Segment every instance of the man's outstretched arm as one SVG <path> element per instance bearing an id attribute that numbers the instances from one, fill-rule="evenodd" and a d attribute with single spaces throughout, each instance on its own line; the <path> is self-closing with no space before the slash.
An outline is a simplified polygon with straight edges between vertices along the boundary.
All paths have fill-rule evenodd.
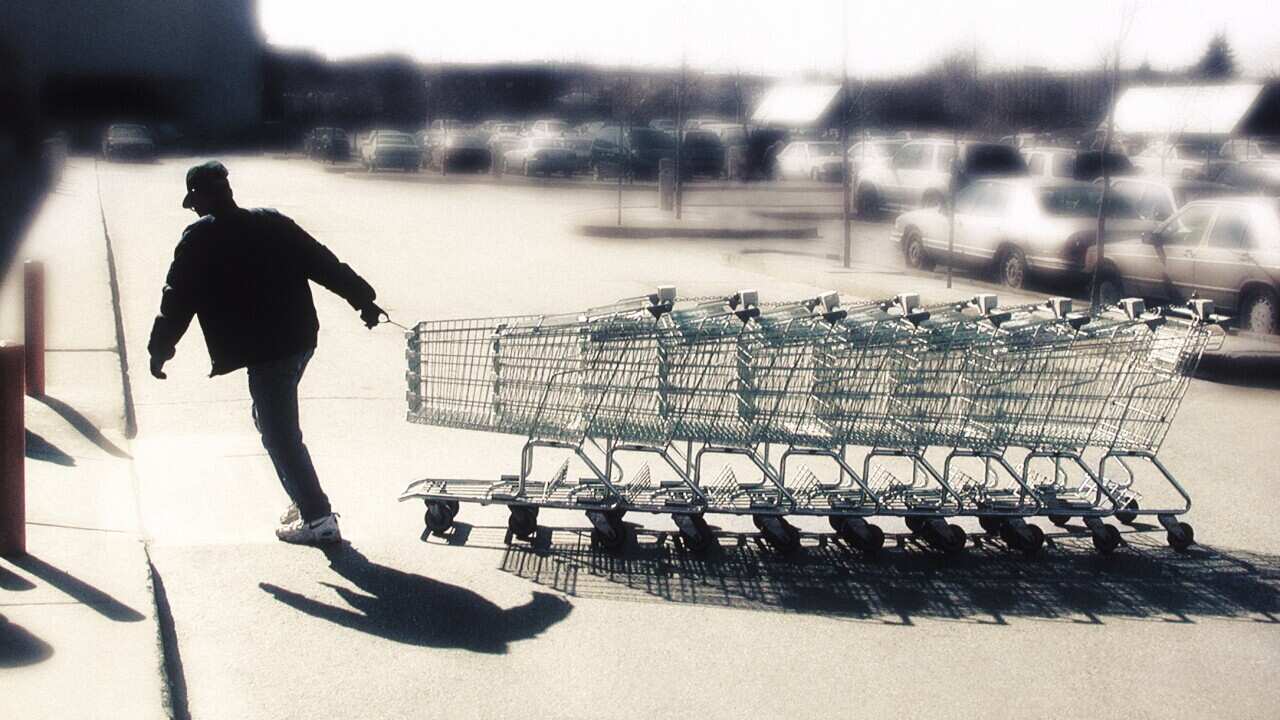
<path id="1" fill-rule="evenodd" d="M 305 273 L 308 278 L 343 298 L 355 309 L 360 312 L 362 319 L 370 329 L 378 324 L 382 309 L 375 304 L 376 293 L 372 287 L 348 265 L 340 261 L 335 254 L 291 220 L 284 218 L 297 250 L 300 254 Z"/>
<path id="2" fill-rule="evenodd" d="M 167 377 L 161 367 L 175 355 L 177 343 L 188 329 L 195 311 L 194 298 L 196 277 L 191 266 L 190 251 L 186 246 L 186 233 L 178 246 L 166 277 L 166 283 L 162 291 L 160 310 L 154 321 L 148 345 L 151 375 L 161 380 Z"/>

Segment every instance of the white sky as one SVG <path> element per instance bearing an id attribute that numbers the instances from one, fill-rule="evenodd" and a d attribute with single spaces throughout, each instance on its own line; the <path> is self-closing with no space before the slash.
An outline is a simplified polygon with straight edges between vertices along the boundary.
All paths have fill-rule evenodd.
<path id="1" fill-rule="evenodd" d="M 611 65 L 678 65 L 683 55 L 692 67 L 714 70 L 741 70 L 786 75 L 818 69 L 838 73 L 842 54 L 841 32 L 844 0 L 597 0 L 481 1 L 393 0 L 258 0 L 261 25 L 268 41 L 276 46 L 309 48 L 333 59 L 381 53 L 402 53 L 425 62 L 580 61 Z M 1056 69 L 1096 67 L 1117 38 L 1126 8 L 1133 8 L 1132 26 L 1122 47 L 1122 62 L 1130 68 L 1148 60 L 1157 69 L 1181 67 L 1196 61 L 1214 32 L 1225 31 L 1236 52 L 1237 64 L 1248 73 L 1280 73 L 1280 13 L 1274 0 L 909 0 L 904 2 L 847 0 L 850 74 L 885 75 L 916 70 L 954 49 L 976 46 L 984 66 L 1041 65 Z"/>

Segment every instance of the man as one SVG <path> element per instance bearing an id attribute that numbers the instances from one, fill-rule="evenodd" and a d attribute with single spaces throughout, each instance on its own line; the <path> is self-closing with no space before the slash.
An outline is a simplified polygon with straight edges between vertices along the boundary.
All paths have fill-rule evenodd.
<path id="1" fill-rule="evenodd" d="M 212 363 L 211 377 L 246 368 L 254 421 L 284 489 L 292 501 L 276 534 L 284 542 L 307 544 L 339 542 L 338 520 L 321 488 L 299 426 L 298 385 L 316 346 L 319 326 L 309 284 L 312 280 L 349 301 L 369 329 L 376 326 L 384 312 L 374 303 L 375 290 L 347 265 L 283 214 L 267 209 L 238 208 L 228 181 L 228 171 L 220 162 L 212 161 L 189 169 L 183 205 L 201 218 L 186 228 L 174 254 L 148 345 L 151 375 L 164 380 L 163 364 L 172 357 L 193 316 L 198 317 Z"/>

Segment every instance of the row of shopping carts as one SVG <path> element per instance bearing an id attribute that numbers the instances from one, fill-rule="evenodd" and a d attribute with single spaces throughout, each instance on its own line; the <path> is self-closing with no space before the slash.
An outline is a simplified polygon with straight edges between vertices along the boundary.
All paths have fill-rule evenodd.
<path id="1" fill-rule="evenodd" d="M 1069 298 L 1002 308 L 994 296 L 925 307 L 910 293 L 879 301 L 849 301 L 831 293 L 798 302 L 763 304 L 751 290 L 725 298 L 678 299 L 672 287 L 580 313 L 422 322 L 407 333 L 408 420 L 420 424 L 524 436 L 519 472 L 492 480 L 424 478 L 409 485 L 400 499 L 423 499 L 428 529 L 446 534 L 463 502 L 508 505 L 510 538 L 529 539 L 536 532 L 540 508 L 585 510 L 595 543 L 614 548 L 627 539 L 626 512 L 670 514 L 687 549 L 700 550 L 717 544 L 707 513 L 750 515 L 766 543 L 783 552 L 799 548 L 803 534 L 786 518 L 822 516 L 848 546 L 874 553 L 886 540 L 874 518 L 900 516 L 919 540 L 947 553 L 962 550 L 968 537 L 956 517 L 976 517 L 987 537 L 1027 553 L 1038 551 L 1046 535 L 1030 518 L 1039 517 L 1089 534 L 1098 550 L 1110 552 L 1123 542 L 1110 517 L 1135 526 L 1142 516 L 1155 516 L 1175 549 L 1194 543 L 1192 527 L 1177 518 L 1190 509 L 1190 495 L 1156 457 L 1203 351 L 1219 336 L 1211 302 L 1148 311 L 1138 299 L 1093 313 L 1073 312 Z M 1157 478 L 1170 501 L 1148 508 L 1138 478 Z"/>

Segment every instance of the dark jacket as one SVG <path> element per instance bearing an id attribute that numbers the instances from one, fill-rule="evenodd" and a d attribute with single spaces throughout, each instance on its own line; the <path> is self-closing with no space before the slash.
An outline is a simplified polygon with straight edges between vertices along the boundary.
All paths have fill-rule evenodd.
<path id="1" fill-rule="evenodd" d="M 342 297 L 358 311 L 373 302 L 376 291 L 347 265 L 287 217 L 271 209 L 239 209 L 223 217 L 205 216 L 185 229 L 167 275 L 159 314 L 155 320 L 147 350 L 155 357 L 168 361 L 194 315 L 199 321 L 212 363 L 211 376 L 224 374 L 249 365 L 276 359 L 315 348 L 319 326 L 309 284 L 313 280 Z"/>

